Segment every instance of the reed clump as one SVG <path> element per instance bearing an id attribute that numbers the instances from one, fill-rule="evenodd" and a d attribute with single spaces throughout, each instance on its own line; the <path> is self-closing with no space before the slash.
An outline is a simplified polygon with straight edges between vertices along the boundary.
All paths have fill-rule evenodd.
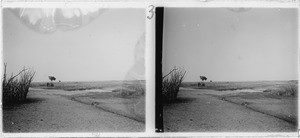
<path id="1" fill-rule="evenodd" d="M 7 77 L 6 70 L 7 65 L 5 62 L 4 67 L 4 72 L 2 86 L 2 100 L 3 104 L 14 103 L 21 102 L 25 100 L 27 96 L 29 89 L 31 83 L 34 77 L 35 73 L 35 71 L 28 69 L 25 68 L 20 71 L 19 72 L 19 73 L 15 75 L 11 74 L 11 76 L 9 77 Z"/>
<path id="2" fill-rule="evenodd" d="M 179 89 L 183 80 L 184 80 L 186 73 L 187 72 L 183 69 L 178 68 L 174 67 L 168 74 L 162 77 L 162 94 L 164 102 L 169 103 L 167 102 L 171 102 L 177 99 L 177 94 L 178 96 Z"/>

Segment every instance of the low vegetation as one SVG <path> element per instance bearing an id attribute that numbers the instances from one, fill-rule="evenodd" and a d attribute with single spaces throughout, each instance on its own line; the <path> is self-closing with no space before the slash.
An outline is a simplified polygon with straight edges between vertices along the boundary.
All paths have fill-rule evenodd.
<path id="1" fill-rule="evenodd" d="M 50 82 L 53 83 L 53 87 L 48 87 L 47 85 L 48 81 L 47 83 L 43 82 L 33 82 L 31 86 L 35 88 L 47 89 L 62 90 L 69 91 L 73 91 L 95 89 L 102 89 L 108 87 L 114 87 L 121 86 L 123 82 L 124 81 L 86 81 L 82 82 Z"/>
<path id="2" fill-rule="evenodd" d="M 113 92 L 120 92 L 120 95 L 124 98 L 130 98 L 144 96 L 145 94 L 145 81 L 141 80 L 136 80 L 134 81 L 124 81 L 121 88 L 114 89 Z"/>
<path id="3" fill-rule="evenodd" d="M 2 85 L 3 89 L 2 88 L 3 92 L 2 94 L 3 100 L 2 99 L 3 104 L 19 102 L 26 100 L 27 94 L 29 90 L 30 85 L 34 77 L 35 73 L 35 71 L 28 69 L 25 68 L 15 75 L 11 74 L 11 76 L 9 77 L 7 77 L 6 70 L 7 64 L 4 64 L 4 72 Z"/>
<path id="4" fill-rule="evenodd" d="M 290 81 L 257 81 L 231 82 L 216 82 L 218 81 L 212 82 L 201 82 L 206 84 L 204 85 L 206 86 L 201 86 L 199 87 L 197 82 L 183 82 L 181 86 L 181 87 L 199 89 L 208 89 L 220 91 L 230 91 L 234 90 L 253 89 L 257 89 L 264 90 L 264 92 L 268 92 L 282 91 L 286 91 L 283 89 L 297 89 L 298 85 L 298 81 L 296 80 L 292 80 Z"/>
<path id="5" fill-rule="evenodd" d="M 281 86 L 279 88 L 275 89 L 268 89 L 263 92 L 266 92 L 277 95 L 278 96 L 294 96 L 296 97 L 298 93 L 298 85 L 296 84 L 289 84 Z"/>
<path id="6" fill-rule="evenodd" d="M 293 84 L 282 87 L 281 92 L 279 92 L 279 94 L 284 95 L 297 96 L 298 89 L 298 85 L 291 85 Z"/>
<path id="7" fill-rule="evenodd" d="M 185 78 L 186 72 L 185 70 L 177 68 L 172 69 L 167 75 L 163 76 L 162 89 L 162 94 L 164 102 L 169 102 L 173 101 L 178 98 L 177 97 L 179 90 L 179 89 L 184 78 Z"/>
<path id="8" fill-rule="evenodd" d="M 48 87 L 45 82 L 35 82 L 30 85 L 34 88 L 48 89 L 70 91 L 78 91 L 96 89 L 101 89 L 111 91 L 115 93 L 118 93 L 121 97 L 126 98 L 131 98 L 145 95 L 145 80 L 126 80 L 122 81 L 96 81 L 76 82 L 50 82 L 53 83 L 53 87 Z"/>

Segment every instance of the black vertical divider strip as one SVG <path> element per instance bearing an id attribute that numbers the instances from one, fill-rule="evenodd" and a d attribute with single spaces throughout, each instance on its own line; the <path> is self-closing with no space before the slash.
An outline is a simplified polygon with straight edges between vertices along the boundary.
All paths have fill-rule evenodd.
<path id="1" fill-rule="evenodd" d="M 155 67 L 156 65 L 155 74 L 155 82 L 156 80 L 155 87 L 155 92 L 156 90 L 155 97 L 155 122 L 156 132 L 163 132 L 163 109 L 162 90 L 162 62 L 163 34 L 163 26 L 164 12 L 164 8 L 162 7 L 157 7 L 155 10 L 155 34 L 155 42 L 156 46 L 155 55 Z"/>

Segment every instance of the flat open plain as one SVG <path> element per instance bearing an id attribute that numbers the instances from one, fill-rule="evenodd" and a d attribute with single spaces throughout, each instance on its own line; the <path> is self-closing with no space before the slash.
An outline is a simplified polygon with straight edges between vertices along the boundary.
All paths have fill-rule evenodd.
<path id="1" fill-rule="evenodd" d="M 26 101 L 23 103 L 8 105 L 3 107 L 3 131 L 6 132 L 141 132 L 145 130 L 144 110 L 145 98 L 141 95 L 133 97 L 134 96 L 120 96 L 119 91 L 113 92 L 117 86 L 121 88 L 120 83 L 110 84 L 106 84 L 104 88 L 98 89 L 88 86 L 86 87 L 92 88 L 88 90 L 83 90 L 82 86 L 87 86 L 84 83 L 77 83 L 76 87 L 74 83 L 63 83 L 55 85 L 61 89 L 55 87 L 50 89 L 41 89 L 41 84 L 33 85 L 34 88 L 30 88 Z M 62 88 L 71 89 L 71 85 L 72 85 L 72 91 L 62 90 Z M 74 88 L 79 88 L 78 84 L 82 90 L 73 90 Z"/>
<path id="2" fill-rule="evenodd" d="M 292 132 L 297 130 L 297 96 L 280 96 L 268 91 L 275 90 L 287 85 L 293 84 L 297 84 L 297 82 L 243 82 L 241 83 L 225 82 L 223 83 L 207 83 L 204 88 L 198 88 L 196 83 L 183 83 L 183 87 L 180 89 L 177 100 L 172 103 L 165 104 L 163 109 L 164 119 L 164 130 L 167 132 Z"/>

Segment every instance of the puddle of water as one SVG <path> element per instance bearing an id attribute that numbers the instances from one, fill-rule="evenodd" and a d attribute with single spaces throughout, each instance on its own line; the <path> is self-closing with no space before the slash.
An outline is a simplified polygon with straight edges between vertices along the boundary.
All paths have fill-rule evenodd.
<path id="1" fill-rule="evenodd" d="M 111 90 L 97 89 L 88 89 L 86 90 L 82 90 L 70 91 L 73 92 L 113 92 Z"/>
<path id="2" fill-rule="evenodd" d="M 33 91 L 38 92 L 42 92 L 48 94 L 52 94 L 67 95 L 83 94 L 84 94 L 92 92 L 100 92 L 98 93 L 107 92 L 112 92 L 112 90 L 96 89 L 79 90 L 70 91 L 58 90 L 42 89 L 35 88 L 31 88 L 30 91 L 35 92 Z"/>
<path id="3" fill-rule="evenodd" d="M 223 92 L 232 92 L 236 93 L 243 92 L 264 92 L 262 90 L 258 90 L 248 89 L 242 89 L 238 90 L 227 90 Z"/>
<path id="4" fill-rule="evenodd" d="M 254 92 L 252 93 L 256 92 L 254 93 L 259 92 L 263 92 L 263 90 L 261 89 L 247 89 L 231 90 L 220 91 L 208 89 L 200 89 L 184 88 L 179 89 L 182 90 L 188 90 L 197 92 L 199 94 L 205 94 L 220 95 L 235 94 L 241 93 L 244 92 L 249 92 L 251 93 Z"/>

